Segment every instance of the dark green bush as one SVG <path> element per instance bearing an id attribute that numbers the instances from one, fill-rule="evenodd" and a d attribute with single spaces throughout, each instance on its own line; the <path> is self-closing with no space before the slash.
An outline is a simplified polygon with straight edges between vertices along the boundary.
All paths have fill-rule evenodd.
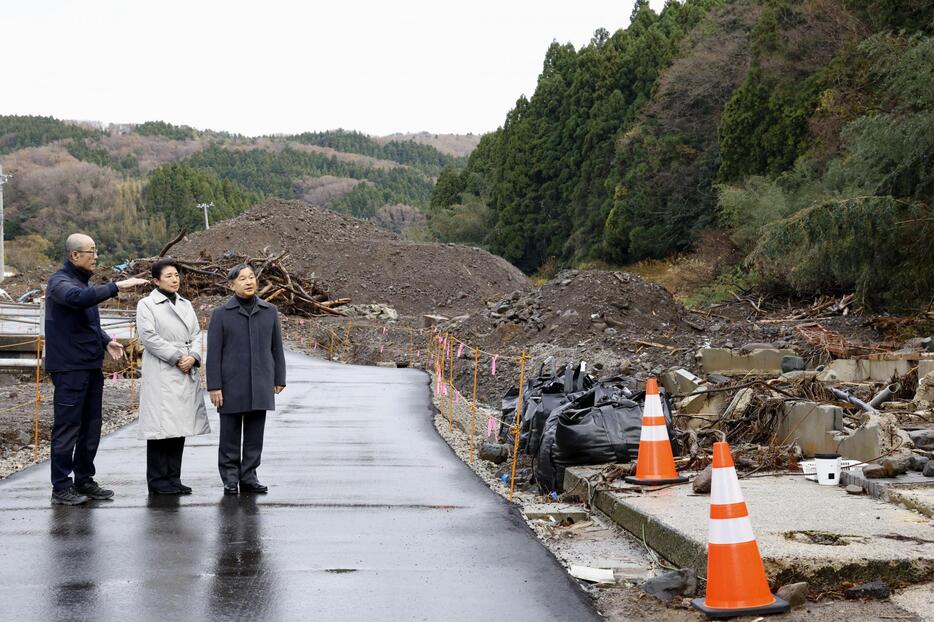
<path id="1" fill-rule="evenodd" d="M 870 196 L 823 202 L 763 228 L 761 240 L 747 260 L 765 286 L 791 289 L 800 294 L 855 292 L 860 303 L 870 308 L 913 309 L 927 307 L 934 296 L 934 265 L 929 258 L 934 245 L 934 212 L 923 203 L 905 201 L 886 196 Z"/>

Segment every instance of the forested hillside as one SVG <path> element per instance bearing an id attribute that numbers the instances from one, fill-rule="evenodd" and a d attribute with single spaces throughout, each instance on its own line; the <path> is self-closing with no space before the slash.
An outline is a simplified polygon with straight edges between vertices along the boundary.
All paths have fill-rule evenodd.
<path id="1" fill-rule="evenodd" d="M 465 169 L 445 168 L 431 197 L 430 228 L 443 239 L 481 242 L 530 273 L 552 258 L 566 265 L 594 259 L 619 264 L 690 250 L 706 229 L 725 229 L 748 258 L 742 268 L 749 282 L 800 293 L 856 291 L 865 304 L 894 307 L 926 306 L 934 295 L 934 273 L 922 250 L 934 246 L 934 222 L 930 210 L 934 180 L 934 4 L 920 0 L 690 0 L 668 3 L 659 15 L 638 1 L 626 30 L 598 30 L 589 44 L 578 49 L 555 42 L 548 48 L 535 93 L 519 99 L 500 129 L 483 137 Z"/>
<path id="2" fill-rule="evenodd" d="M 107 262 L 155 253 L 179 231 L 202 228 L 203 216 L 197 205 L 211 202 L 210 217 L 214 222 L 236 216 L 268 197 L 300 198 L 398 230 L 422 226 L 436 177 L 444 166 L 464 167 L 465 159 L 444 154 L 432 147 L 409 140 L 376 140 L 361 133 L 342 131 L 252 138 L 152 121 L 133 126 L 97 127 L 38 116 L 0 116 L 0 163 L 12 178 L 5 188 L 5 232 L 9 262 L 23 270 L 60 254 L 65 235 L 80 230 L 95 236 Z"/>

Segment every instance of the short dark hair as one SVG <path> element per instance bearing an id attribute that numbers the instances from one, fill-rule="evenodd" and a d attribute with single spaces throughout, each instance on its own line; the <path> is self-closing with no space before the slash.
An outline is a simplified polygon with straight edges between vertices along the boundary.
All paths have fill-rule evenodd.
<path id="1" fill-rule="evenodd" d="M 253 270 L 252 266 L 247 263 L 240 263 L 231 268 L 228 273 L 227 278 L 228 282 L 236 280 L 242 270 L 247 269 Z"/>
<path id="2" fill-rule="evenodd" d="M 164 270 L 169 267 L 173 267 L 177 270 L 179 269 L 178 262 L 174 259 L 169 257 L 161 259 L 152 264 L 151 269 L 151 274 L 153 279 L 157 279 L 161 278 L 161 275 Z"/>

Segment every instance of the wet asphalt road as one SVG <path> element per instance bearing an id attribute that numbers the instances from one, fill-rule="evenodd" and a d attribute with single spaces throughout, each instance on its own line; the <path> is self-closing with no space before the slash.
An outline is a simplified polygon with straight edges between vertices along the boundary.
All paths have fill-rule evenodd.
<path id="1" fill-rule="evenodd" d="M 289 354 L 289 386 L 279 398 L 279 411 L 268 415 L 261 481 L 270 486 L 270 495 L 223 497 L 216 467 L 217 417 L 212 410 L 212 434 L 187 440 L 182 479 L 195 490 L 189 497 L 147 497 L 145 481 L 145 443 L 137 439 L 135 424 L 103 440 L 97 461 L 98 481 L 117 490 L 116 500 L 76 508 L 50 507 L 49 465 L 43 462 L 0 483 L 0 620 L 443 620 L 578 621 L 599 619 L 586 597 L 527 528 L 516 510 L 488 489 L 455 455 L 437 434 L 431 423 L 428 376 L 418 371 L 334 365 L 295 354 Z"/>

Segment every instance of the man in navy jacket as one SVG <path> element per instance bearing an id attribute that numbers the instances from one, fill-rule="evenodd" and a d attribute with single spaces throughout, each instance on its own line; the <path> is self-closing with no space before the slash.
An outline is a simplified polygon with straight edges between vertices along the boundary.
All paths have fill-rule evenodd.
<path id="1" fill-rule="evenodd" d="M 97 264 L 97 251 L 94 241 L 86 235 L 72 234 L 66 241 L 67 260 L 61 269 L 51 276 L 47 285 L 45 326 L 46 340 L 46 369 L 51 375 L 54 387 L 54 420 L 52 434 L 51 478 L 53 486 L 51 504 L 78 505 L 92 499 L 109 499 L 114 491 L 102 489 L 94 480 L 94 461 L 99 443 L 102 423 L 103 363 L 105 350 L 116 360 L 123 356 L 123 346 L 112 339 L 101 329 L 98 304 L 117 295 L 118 291 L 146 284 L 144 279 L 133 278 L 101 285 L 90 285 L 89 280 Z"/>

